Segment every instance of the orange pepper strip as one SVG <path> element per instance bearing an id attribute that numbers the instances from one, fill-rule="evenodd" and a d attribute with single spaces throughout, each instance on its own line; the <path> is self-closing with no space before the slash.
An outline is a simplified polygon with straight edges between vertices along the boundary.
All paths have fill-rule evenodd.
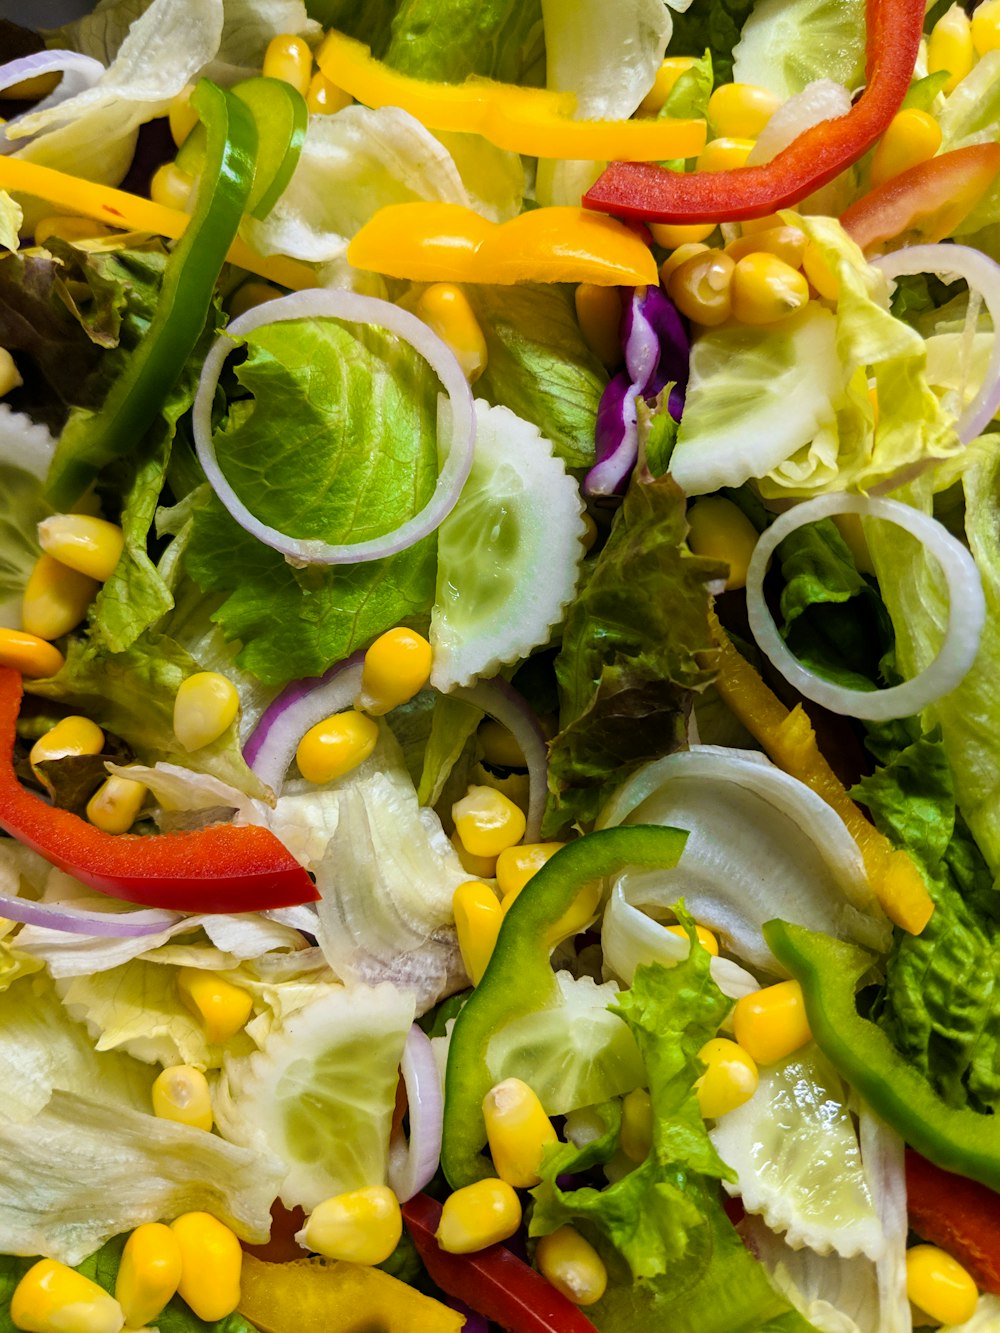
<path id="1" fill-rule="evenodd" d="M 895 924 L 913 934 L 920 934 L 933 914 L 934 906 L 920 872 L 906 851 L 893 848 L 890 842 L 869 822 L 838 779 L 818 747 L 812 725 L 800 704 L 791 711 L 785 707 L 728 639 L 713 612 L 711 619 L 718 650 L 716 688 L 729 709 L 757 740 L 774 763 L 822 797 L 841 818 L 861 851 L 869 881 L 884 911 Z"/>
<path id="2" fill-rule="evenodd" d="M 707 129 L 704 120 L 647 119 L 642 120 L 592 121 L 572 119 L 576 99 L 573 95 L 473 78 L 461 84 L 433 83 L 399 73 L 371 57 L 369 47 L 339 32 L 330 31 L 316 52 L 317 63 L 326 78 L 369 107 L 398 106 L 411 114 L 429 129 L 480 134 L 498 147 L 530 156 L 548 158 L 654 161 L 697 156 L 704 146 Z"/>
<path id="3" fill-rule="evenodd" d="M 187 214 L 126 192 L 84 180 L 45 166 L 8 156 L 0 156 L 0 188 L 35 196 L 77 215 L 85 216 L 117 228 L 155 234 L 175 239 L 181 236 L 189 221 Z M 236 239 L 228 252 L 229 262 L 295 291 L 318 285 L 315 272 L 303 264 L 282 256 L 261 257 L 241 240 Z"/>
<path id="4" fill-rule="evenodd" d="M 347 252 L 348 261 L 357 268 L 414 281 L 476 282 L 503 285 L 521 282 L 586 282 L 597 285 L 657 285 L 658 273 L 651 251 L 634 231 L 616 220 L 573 207 L 537 208 L 499 225 L 458 204 L 416 202 L 387 206 L 377 211 L 352 239 Z"/>

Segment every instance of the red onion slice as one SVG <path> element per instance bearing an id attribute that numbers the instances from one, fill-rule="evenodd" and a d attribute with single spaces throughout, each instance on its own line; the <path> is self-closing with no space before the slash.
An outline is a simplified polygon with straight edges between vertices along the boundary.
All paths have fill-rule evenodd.
<path id="1" fill-rule="evenodd" d="M 199 461 L 215 493 L 232 517 L 249 533 L 296 564 L 351 564 L 381 559 L 408 548 L 435 530 L 453 509 L 472 467 L 475 440 L 475 422 L 472 394 L 457 359 L 447 345 L 413 314 L 388 302 L 349 291 L 312 289 L 277 299 L 250 310 L 232 322 L 214 344 L 205 361 L 193 409 L 194 436 Z M 379 326 L 399 336 L 423 356 L 441 381 L 448 396 L 447 408 L 439 412 L 439 437 L 447 454 L 433 494 L 425 507 L 392 532 L 376 538 L 350 544 L 333 544 L 317 539 L 296 538 L 267 525 L 253 516 L 235 493 L 218 464 L 212 429 L 212 408 L 218 381 L 227 357 L 236 350 L 235 341 L 252 330 L 271 324 L 304 318 L 328 318 Z"/>
<path id="2" fill-rule="evenodd" d="M 405 1203 L 426 1186 L 436 1173 L 440 1157 L 443 1120 L 443 1098 L 440 1076 L 430 1040 L 417 1024 L 413 1024 L 407 1037 L 400 1067 L 407 1094 L 410 1133 L 408 1143 L 400 1130 L 390 1143 L 388 1171 L 388 1182 L 401 1203 Z"/>
<path id="3" fill-rule="evenodd" d="M 63 76 L 56 88 L 47 96 L 33 105 L 30 110 L 31 114 L 49 109 L 95 86 L 106 71 L 100 61 L 70 50 L 57 49 L 31 54 L 0 65 L 0 93 L 24 80 L 55 72 L 61 72 Z M 9 154 L 23 147 L 30 135 L 18 140 L 0 135 L 0 154 Z M 8 120 L 6 129 L 15 126 L 21 115 Z"/>
<path id="4" fill-rule="evenodd" d="M 547 741 L 536 715 L 524 698 L 501 676 L 488 681 L 480 681 L 473 686 L 452 689 L 449 693 L 478 707 L 511 732 L 523 752 L 529 776 L 529 800 L 524 841 L 531 844 L 541 838 L 541 826 L 547 792 L 548 772 Z"/>
<path id="5" fill-rule="evenodd" d="M 56 903 L 44 903 L 0 893 L 0 917 L 19 922 L 74 934 L 115 938 L 137 937 L 159 934 L 180 920 L 180 914 L 166 911 L 148 910 L 120 913 L 109 913 L 82 909 Z"/>
<path id="6" fill-rule="evenodd" d="M 1000 265 L 973 247 L 949 243 L 939 243 L 906 247 L 869 261 L 890 279 L 921 273 L 933 273 L 947 282 L 961 278 L 981 294 L 994 325 L 994 340 L 986 374 L 978 392 L 962 412 L 957 425 L 957 433 L 962 443 L 966 444 L 981 434 L 1000 408 Z"/>

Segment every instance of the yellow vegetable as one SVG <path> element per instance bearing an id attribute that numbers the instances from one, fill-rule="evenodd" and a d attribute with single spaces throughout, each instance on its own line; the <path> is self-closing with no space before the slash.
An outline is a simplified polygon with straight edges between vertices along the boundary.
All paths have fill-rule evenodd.
<path id="1" fill-rule="evenodd" d="M 521 1204 L 514 1187 L 501 1179 L 486 1178 L 457 1190 L 445 1199 L 436 1235 L 439 1247 L 452 1254 L 473 1253 L 511 1237 L 520 1226 L 522 1214 Z"/>
<path id="2" fill-rule="evenodd" d="M 491 1088 L 483 1100 L 482 1107 L 489 1147 L 495 1169 L 500 1179 L 518 1188 L 529 1188 L 540 1182 L 539 1170 L 545 1147 L 558 1141 L 557 1135 L 536 1094 L 528 1084 L 517 1078 L 507 1078 Z"/>
<path id="3" fill-rule="evenodd" d="M 473 984 L 477 986 L 489 964 L 503 918 L 503 913 L 495 892 L 480 880 L 469 880 L 458 886 L 453 895 L 453 911 L 459 947 L 466 972 Z"/>
<path id="4" fill-rule="evenodd" d="M 168 1226 L 159 1223 L 139 1225 L 130 1235 L 123 1250 L 115 1286 L 115 1297 L 121 1305 L 128 1329 L 140 1329 L 155 1320 L 176 1292 L 181 1278 L 182 1266 L 181 1248 L 176 1235 Z"/>
<path id="5" fill-rule="evenodd" d="M 43 1259 L 31 1267 L 16 1286 L 11 1299 L 10 1317 L 16 1327 L 30 1333 L 119 1333 L 124 1323 L 124 1314 L 118 1302 L 95 1283 L 60 1262 L 50 1259 Z"/>
<path id="6" fill-rule="evenodd" d="M 303 1246 L 332 1259 L 365 1265 L 374 1265 L 384 1262 L 398 1245 L 402 1232 L 402 1219 L 399 1202 L 392 1190 L 384 1185 L 372 1185 L 337 1195 L 322 1201 L 311 1213 L 301 1234 Z"/>
<path id="7" fill-rule="evenodd" d="M 299 742 L 296 753 L 296 761 L 303 777 L 308 781 L 319 784 L 327 783 L 350 772 L 370 756 L 378 742 L 378 725 L 371 718 L 353 708 L 325 719 L 308 730 Z"/>
<path id="8" fill-rule="evenodd" d="M 419 633 L 405 627 L 395 627 L 380 635 L 364 653 L 362 684 L 357 706 L 377 717 L 410 700 L 426 686 L 430 676 L 432 661 L 432 652 L 429 642 Z"/>
<path id="9" fill-rule="evenodd" d="M 235 720 L 239 707 L 238 691 L 228 678 L 219 672 L 198 672 L 182 681 L 175 697 L 173 716 L 174 732 L 181 745 L 188 751 L 194 751 L 210 744 L 221 736 Z"/>
<path id="10" fill-rule="evenodd" d="M 189 1212 L 176 1219 L 170 1224 L 180 1246 L 182 1269 L 177 1292 L 199 1318 L 210 1322 L 222 1319 L 236 1309 L 240 1296 L 240 1281 L 243 1252 L 238 1239 L 230 1228 L 207 1212 Z"/>
<path id="11" fill-rule="evenodd" d="M 565 1225 L 538 1240 L 535 1258 L 539 1270 L 554 1287 L 575 1304 L 588 1307 L 601 1299 L 607 1286 L 607 1270 L 597 1251 L 572 1226 Z"/>
<path id="12" fill-rule="evenodd" d="M 788 980 L 759 989 L 739 998 L 733 1010 L 733 1028 L 737 1043 L 758 1064 L 772 1064 L 806 1045 L 812 1039 L 801 986 L 797 980 Z"/>
<path id="13" fill-rule="evenodd" d="M 698 1057 L 706 1064 L 706 1069 L 695 1085 L 702 1117 L 717 1118 L 742 1105 L 752 1097 L 758 1086 L 758 1072 L 754 1058 L 739 1044 L 724 1038 L 715 1038 L 706 1043 L 698 1052 Z"/>

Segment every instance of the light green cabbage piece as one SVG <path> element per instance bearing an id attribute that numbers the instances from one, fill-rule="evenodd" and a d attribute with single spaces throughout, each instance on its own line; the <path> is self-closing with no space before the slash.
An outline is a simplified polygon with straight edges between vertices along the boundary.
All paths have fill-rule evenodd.
<path id="1" fill-rule="evenodd" d="M 971 71 L 944 100 L 938 118 L 942 133 L 942 152 L 978 143 L 992 143 L 1000 139 L 1000 50 L 988 51 L 977 60 Z M 954 228 L 955 237 L 967 236 L 1000 219 L 1000 181 L 995 180 L 970 213 Z"/>

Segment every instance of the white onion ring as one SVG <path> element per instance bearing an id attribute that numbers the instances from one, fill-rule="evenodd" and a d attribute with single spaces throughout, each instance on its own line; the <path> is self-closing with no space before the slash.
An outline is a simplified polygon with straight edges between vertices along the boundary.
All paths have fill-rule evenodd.
<path id="1" fill-rule="evenodd" d="M 47 110 L 95 86 L 105 72 L 105 68 L 100 61 L 77 52 L 63 49 L 58 49 L 34 53 L 0 65 L 0 93 L 24 80 L 48 73 L 61 72 L 64 77 L 52 92 L 31 107 L 30 114 Z M 11 140 L 0 134 L 0 154 L 9 154 L 21 148 L 30 136 Z M 8 121 L 5 130 L 13 126 L 28 112 L 23 112 Z"/>
<path id="2" fill-rule="evenodd" d="M 787 681 L 805 697 L 836 713 L 870 721 L 882 721 L 916 714 L 953 689 L 962 680 L 976 657 L 987 608 L 979 573 L 971 554 L 935 518 L 900 502 L 860 495 L 835 494 L 821 496 L 800 504 L 782 514 L 760 535 L 747 571 L 746 588 L 749 625 L 758 646 Z M 949 616 L 945 639 L 936 657 L 921 673 L 897 686 L 869 692 L 845 688 L 823 679 L 800 664 L 785 644 L 765 603 L 763 585 L 769 559 L 783 538 L 799 527 L 833 515 L 850 513 L 892 521 L 918 539 L 938 561 L 949 591 Z"/>
<path id="3" fill-rule="evenodd" d="M 113 938 L 127 938 L 159 934 L 180 919 L 181 914 L 157 909 L 118 913 L 91 911 L 57 903 L 44 903 L 11 895 L 0 894 L 0 918 L 75 934 Z"/>
<path id="4" fill-rule="evenodd" d="M 214 491 L 231 516 L 252 535 L 296 564 L 352 564 L 384 558 L 410 547 L 435 530 L 455 506 L 472 466 L 476 429 L 471 390 L 455 356 L 448 346 L 414 315 L 386 301 L 348 291 L 309 289 L 263 304 L 238 317 L 214 343 L 204 363 L 193 408 L 194 437 L 199 461 Z M 330 318 L 382 327 L 402 338 L 424 357 L 440 379 L 448 395 L 448 412 L 439 412 L 439 434 L 446 442 L 446 457 L 433 494 L 425 507 L 388 535 L 350 544 L 333 544 L 317 539 L 294 538 L 256 519 L 237 496 L 218 464 L 212 429 L 212 408 L 217 385 L 226 358 L 236 350 L 233 340 L 259 327 L 300 318 Z"/>
<path id="5" fill-rule="evenodd" d="M 1000 265 L 979 251 L 965 245 L 941 243 L 906 247 L 869 261 L 890 279 L 921 273 L 932 273 L 945 280 L 963 279 L 982 296 L 994 325 L 994 340 L 985 377 L 975 397 L 966 405 L 957 424 L 957 433 L 963 445 L 980 435 L 1000 408 L 1000 281 Z"/>
<path id="6" fill-rule="evenodd" d="M 426 1186 L 436 1173 L 440 1157 L 444 1108 L 440 1076 L 430 1040 L 417 1024 L 413 1024 L 407 1037 L 400 1067 L 407 1094 L 410 1131 L 408 1143 L 401 1131 L 389 1143 L 388 1183 L 401 1203 L 405 1203 Z"/>
<path id="7" fill-rule="evenodd" d="M 479 681 L 473 687 L 456 687 L 448 693 L 481 709 L 510 732 L 523 752 L 529 778 L 529 798 L 524 842 L 530 843 L 539 841 L 547 790 L 548 755 L 546 739 L 536 716 L 527 701 L 501 676 L 488 681 Z"/>

